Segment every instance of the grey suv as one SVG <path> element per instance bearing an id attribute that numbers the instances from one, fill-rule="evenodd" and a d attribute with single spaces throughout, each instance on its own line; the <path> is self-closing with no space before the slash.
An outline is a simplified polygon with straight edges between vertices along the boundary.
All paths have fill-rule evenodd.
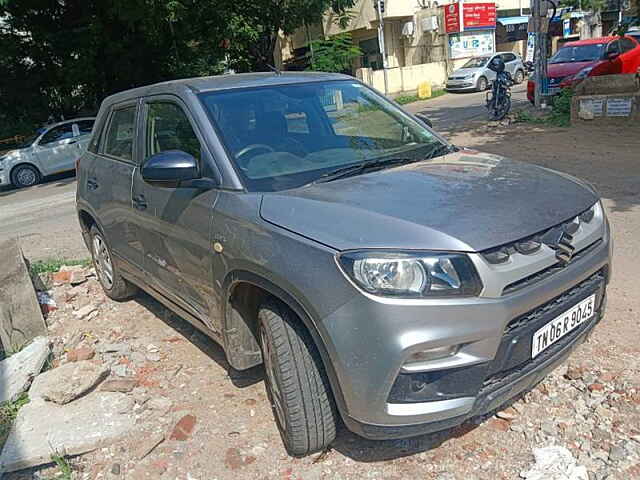
<path id="1" fill-rule="evenodd" d="M 567 175 L 493 155 L 453 147 L 414 116 L 351 77 L 328 74 L 271 74 L 234 75 L 175 81 L 127 91 L 107 98 L 102 104 L 89 148 L 79 163 L 77 207 L 83 234 L 105 292 L 113 299 L 129 298 L 139 286 L 223 345 L 230 365 L 239 371 L 264 363 L 267 390 L 284 443 L 292 455 L 304 455 L 327 447 L 334 438 L 339 417 L 354 432 L 372 439 L 402 438 L 444 429 L 493 410 L 534 385 L 568 356 L 602 318 L 610 265 L 611 233 L 597 194 L 589 185 Z"/>

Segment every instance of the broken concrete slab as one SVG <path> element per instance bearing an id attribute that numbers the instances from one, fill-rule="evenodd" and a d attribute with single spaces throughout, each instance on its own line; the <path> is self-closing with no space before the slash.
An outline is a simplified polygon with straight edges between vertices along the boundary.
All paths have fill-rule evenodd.
<path id="1" fill-rule="evenodd" d="M 0 242 L 0 339 L 5 351 L 16 351 L 36 337 L 46 335 L 46 326 L 29 272 L 19 244 L 17 238 Z"/>
<path id="2" fill-rule="evenodd" d="M 31 384 L 34 377 L 40 373 L 50 353 L 49 344 L 49 340 L 45 337 L 37 337 L 33 342 L 19 352 L 0 362 L 0 403 L 10 401 L 14 401 L 24 392 L 28 389 Z"/>
<path id="3" fill-rule="evenodd" d="M 135 428 L 135 418 L 129 413 L 133 407 L 133 399 L 125 394 L 110 392 L 95 392 L 72 403 L 62 406 L 36 398 L 21 409 L 0 457 L 0 472 L 10 472 L 43 464 L 50 463 L 52 454 L 69 455 L 77 455 L 104 447 L 124 437 Z"/>
<path id="4" fill-rule="evenodd" d="M 90 391 L 108 375 L 109 369 L 102 365 L 97 365 L 89 361 L 80 361 L 78 362 L 68 363 L 40 375 L 34 380 L 29 393 L 30 399 L 39 398 L 60 404 L 66 404 L 85 394 Z"/>

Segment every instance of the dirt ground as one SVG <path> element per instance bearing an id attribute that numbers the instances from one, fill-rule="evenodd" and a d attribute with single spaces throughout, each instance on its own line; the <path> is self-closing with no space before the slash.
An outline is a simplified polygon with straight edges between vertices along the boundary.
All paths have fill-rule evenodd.
<path id="1" fill-rule="evenodd" d="M 342 428 L 330 451 L 301 459 L 290 458 L 283 449 L 266 396 L 261 367 L 240 374 L 228 366 L 221 348 L 145 295 L 121 304 L 104 298 L 94 278 L 76 287 L 65 285 L 53 288 L 59 309 L 49 315 L 48 321 L 55 346 L 56 363 L 68 361 L 66 350 L 84 346 L 100 352 L 100 344 L 128 345 L 119 356 L 96 354 L 94 361 L 110 363 L 113 374 L 133 378 L 138 385 L 131 393 L 137 402 L 134 411 L 140 427 L 136 433 L 114 445 L 71 459 L 77 479 L 182 479 L 186 480 L 241 479 L 404 479 L 473 480 L 516 479 L 533 465 L 532 449 L 556 444 L 566 447 L 589 472 L 589 480 L 640 479 L 640 282 L 640 138 L 640 126 L 628 127 L 550 129 L 522 124 L 490 129 L 480 123 L 449 132 L 452 142 L 567 172 L 592 182 L 601 193 L 613 228 L 615 241 L 614 276 L 609 288 L 607 315 L 588 342 L 576 349 L 567 367 L 561 368 L 502 414 L 467 423 L 453 430 L 407 440 L 378 442 L 364 440 Z M 159 433 L 166 439 L 140 460 L 139 445 Z M 79 321 L 71 313 L 89 303 L 97 305 L 97 313 Z M 36 473 L 37 478 L 52 478 L 56 468 L 49 468 Z M 33 477 L 34 471 L 5 476 L 13 480 Z"/>

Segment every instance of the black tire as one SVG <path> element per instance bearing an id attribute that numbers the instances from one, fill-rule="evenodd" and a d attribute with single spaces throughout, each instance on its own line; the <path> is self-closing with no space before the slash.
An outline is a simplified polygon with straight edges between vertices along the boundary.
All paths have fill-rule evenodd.
<path id="1" fill-rule="evenodd" d="M 511 106 L 511 101 L 509 96 L 506 96 L 503 101 L 502 104 L 496 107 L 494 99 L 488 107 L 489 120 L 494 121 L 498 121 L 504 119 L 510 110 Z"/>
<path id="2" fill-rule="evenodd" d="M 11 172 L 11 181 L 15 188 L 23 188 L 35 185 L 41 182 L 42 177 L 39 171 L 35 166 L 28 164 L 23 164 L 15 167 Z"/>
<path id="3" fill-rule="evenodd" d="M 516 71 L 514 78 L 514 83 L 517 84 L 521 84 L 524 80 L 524 71 L 520 69 Z"/>
<path id="4" fill-rule="evenodd" d="M 480 92 L 487 90 L 489 84 L 487 78 L 483 76 L 480 76 L 478 80 L 476 85 L 476 89 L 479 93 Z"/>
<path id="5" fill-rule="evenodd" d="M 97 277 L 106 295 L 110 298 L 117 301 L 126 300 L 134 296 L 138 293 L 138 287 L 123 278 L 113 260 L 112 252 L 102 232 L 95 225 L 90 229 L 92 259 Z M 105 262 L 105 254 L 110 264 L 110 272 L 108 273 Z M 97 246 L 99 242 L 101 247 Z"/>
<path id="6" fill-rule="evenodd" d="M 287 451 L 294 456 L 303 456 L 326 449 L 335 438 L 338 418 L 330 385 L 319 354 L 310 334 L 297 316 L 287 306 L 275 301 L 268 301 L 259 308 L 260 336 L 265 369 L 265 380 L 267 391 L 281 436 Z"/>

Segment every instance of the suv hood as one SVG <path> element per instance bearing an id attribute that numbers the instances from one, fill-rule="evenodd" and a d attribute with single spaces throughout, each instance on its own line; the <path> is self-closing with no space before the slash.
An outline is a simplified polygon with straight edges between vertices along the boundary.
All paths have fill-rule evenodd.
<path id="1" fill-rule="evenodd" d="M 539 167 L 469 150 L 463 150 L 435 159 L 282 192 L 264 194 L 260 213 L 264 220 L 339 250 L 363 248 L 416 249 L 466 251 L 480 251 L 523 238 L 565 221 L 587 209 L 599 199 L 591 188 L 572 177 Z"/>

